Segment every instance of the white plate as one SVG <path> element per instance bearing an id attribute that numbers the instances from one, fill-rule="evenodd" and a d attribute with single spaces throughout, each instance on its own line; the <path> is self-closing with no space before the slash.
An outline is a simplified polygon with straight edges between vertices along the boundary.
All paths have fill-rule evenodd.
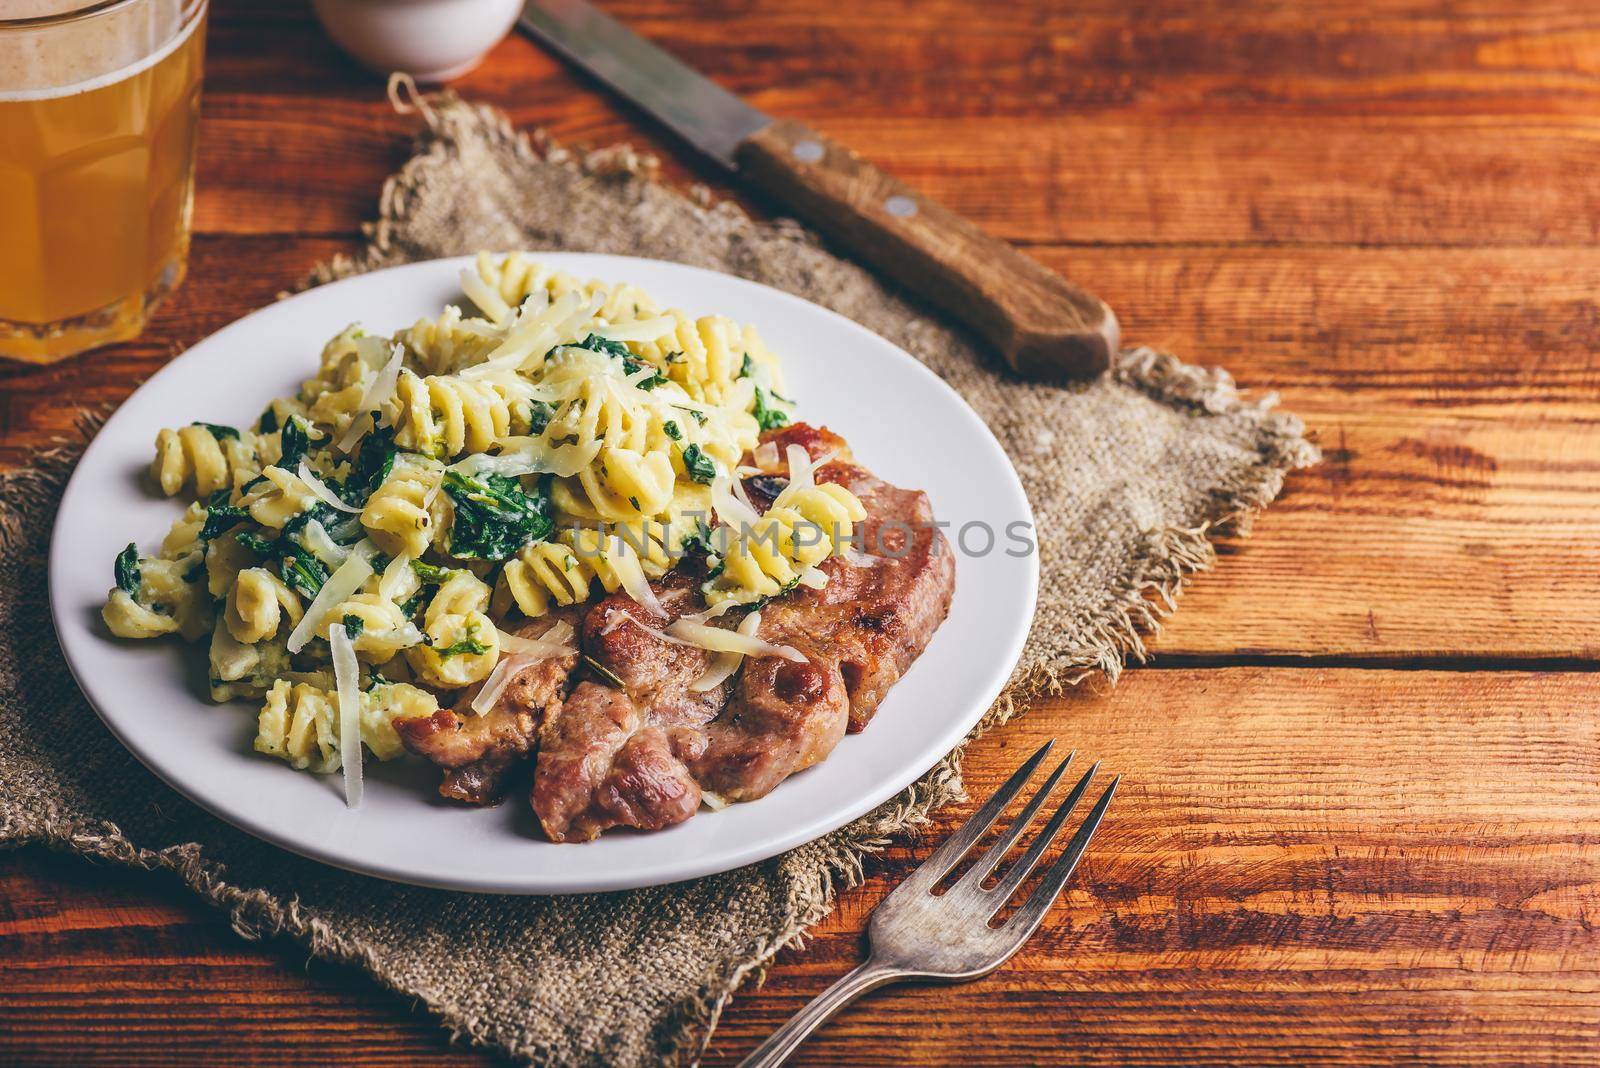
<path id="1" fill-rule="evenodd" d="M 891 482 L 928 491 L 937 517 L 954 525 L 984 521 L 1001 533 L 997 550 L 982 556 L 958 552 L 956 592 L 949 619 L 864 732 L 844 739 L 825 762 L 785 781 L 771 794 L 654 834 L 611 833 L 592 843 L 556 845 L 541 839 L 526 800 L 515 796 L 496 808 L 472 809 L 442 802 L 436 795 L 437 772 L 419 761 L 369 762 L 365 802 L 355 811 L 344 807 L 339 776 L 313 776 L 252 752 L 255 708 L 243 703 L 215 707 L 204 698 L 204 654 L 174 641 L 126 642 L 111 639 L 98 620 L 116 554 L 130 539 L 152 552 L 180 509 L 143 478 L 158 428 L 198 420 L 250 426 L 269 398 L 290 393 L 313 371 L 322 342 L 354 320 L 388 333 L 461 300 L 456 279 L 466 259 L 416 263 L 327 285 L 252 313 L 191 348 L 144 384 L 112 417 L 87 450 L 65 492 L 51 546 L 50 581 L 54 622 L 75 677 L 110 729 L 154 772 L 197 803 L 245 830 L 293 851 L 346 869 L 416 884 L 476 891 L 543 894 L 628 889 L 708 875 L 762 860 L 832 831 L 896 794 L 956 745 L 998 694 L 1019 656 L 1035 606 L 1038 558 L 1004 552 L 1006 524 L 1033 520 L 1023 488 L 998 443 L 974 412 L 944 382 L 899 348 L 837 314 L 771 288 L 700 269 L 614 255 L 548 254 L 542 257 L 577 275 L 639 284 L 666 304 L 754 323 L 781 358 L 802 419 L 842 432 L 863 464 Z"/>

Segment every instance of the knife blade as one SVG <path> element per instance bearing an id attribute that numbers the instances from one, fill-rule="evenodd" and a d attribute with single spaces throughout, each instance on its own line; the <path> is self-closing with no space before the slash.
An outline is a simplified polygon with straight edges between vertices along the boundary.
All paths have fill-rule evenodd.
<path id="1" fill-rule="evenodd" d="M 707 157 L 733 170 L 735 151 L 739 144 L 774 120 L 582 0 L 535 0 L 526 4 L 519 22 L 534 37 L 649 113 Z"/>
<path id="2" fill-rule="evenodd" d="M 1103 372 L 1121 340 L 1116 316 L 1102 301 L 1015 249 L 877 169 L 854 153 L 795 120 L 774 119 L 719 86 L 583 0 L 527 0 L 519 24 L 534 37 L 656 119 L 705 156 L 722 165 L 938 310 L 950 313 L 1000 353 L 1013 370 L 1026 377 L 1053 381 Z"/>

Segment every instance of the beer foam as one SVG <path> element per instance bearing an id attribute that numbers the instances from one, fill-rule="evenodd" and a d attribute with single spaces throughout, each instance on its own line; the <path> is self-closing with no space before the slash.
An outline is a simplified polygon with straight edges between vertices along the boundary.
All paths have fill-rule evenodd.
<path id="1" fill-rule="evenodd" d="M 0 20 L 0 103 L 33 101 L 72 96 L 117 84 L 155 66 L 186 42 L 198 26 L 205 0 L 135 0 L 128 4 L 76 20 L 27 28 L 9 27 Z M 7 18 L 28 18 L 69 13 L 86 6 L 85 0 L 25 0 L 7 11 Z"/>

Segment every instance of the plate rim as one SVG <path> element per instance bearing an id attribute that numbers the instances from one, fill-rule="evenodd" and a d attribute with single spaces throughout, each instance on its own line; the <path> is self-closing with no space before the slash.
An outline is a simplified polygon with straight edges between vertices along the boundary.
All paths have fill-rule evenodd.
<path id="1" fill-rule="evenodd" d="M 122 401 L 85 448 L 61 494 L 49 541 L 47 579 L 51 618 L 57 641 L 75 684 L 102 723 L 128 752 L 167 786 L 215 818 L 277 848 L 347 872 L 425 888 L 519 896 L 547 896 L 640 889 L 713 876 L 766 860 L 826 836 L 868 813 L 911 785 L 964 740 L 999 696 L 1021 657 L 1036 612 L 1040 580 L 1039 537 L 1032 505 L 1013 462 L 986 422 L 948 382 L 903 348 L 848 317 L 792 293 L 730 273 L 668 260 L 612 253 L 522 249 L 525 254 L 552 262 L 570 258 L 609 258 L 705 275 L 724 283 L 753 287 L 829 320 L 889 350 L 907 374 L 920 375 L 945 394 L 993 446 L 1023 508 L 1023 516 L 1033 533 L 1035 551 L 1026 555 L 1026 597 L 1006 655 L 997 659 L 980 691 L 985 695 L 930 741 L 928 748 L 939 753 L 925 768 L 920 758 L 901 765 L 900 770 L 814 825 L 807 824 L 718 853 L 712 864 L 691 864 L 692 871 L 663 877 L 648 874 L 640 880 L 626 874 L 564 880 L 559 872 L 542 872 L 534 879 L 489 881 L 476 877 L 431 877 L 394 863 L 350 859 L 335 847 L 294 839 L 275 823 L 257 818 L 189 782 L 133 741 L 98 699 L 77 651 L 82 641 L 107 641 L 91 626 L 71 623 L 75 607 L 66 604 L 57 577 L 66 566 L 67 540 L 60 535 L 76 493 L 82 490 L 110 439 L 103 432 L 119 418 L 132 398 L 173 376 L 220 337 L 237 332 L 259 316 L 314 293 L 322 293 L 382 275 L 443 270 L 471 265 L 475 254 L 419 260 L 349 276 L 257 308 L 206 335 L 157 370 Z"/>

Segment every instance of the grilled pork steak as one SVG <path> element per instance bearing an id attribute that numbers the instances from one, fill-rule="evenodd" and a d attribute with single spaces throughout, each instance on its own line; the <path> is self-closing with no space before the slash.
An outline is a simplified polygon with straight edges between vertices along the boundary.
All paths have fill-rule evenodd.
<path id="1" fill-rule="evenodd" d="M 615 824 L 654 829 L 692 817 L 703 790 L 734 802 L 762 797 L 790 775 L 825 759 L 847 730 L 862 730 L 889 689 L 924 649 L 947 612 L 954 587 L 954 559 L 947 542 L 932 524 L 931 506 L 922 492 L 898 489 L 849 462 L 849 448 L 835 434 L 801 425 L 768 436 L 782 456 L 788 444 L 801 444 L 814 459 L 835 458 L 816 472 L 817 481 L 842 483 L 859 497 L 869 516 L 860 531 L 866 557 L 829 559 L 822 566 L 830 581 L 820 591 L 801 587 L 764 607 L 758 636 L 772 643 L 795 645 L 808 659 L 802 664 L 775 657 L 747 657 L 730 693 L 720 687 L 709 702 L 687 689 L 710 661 L 705 652 L 671 644 L 630 623 L 616 623 L 618 612 L 658 629 L 668 623 L 623 595 L 609 597 L 592 609 L 584 625 L 585 647 L 625 684 L 626 694 L 596 686 L 610 698 L 569 699 L 547 731 L 536 770 L 533 805 L 550 837 L 559 841 L 590 837 Z M 671 578 L 657 592 L 672 619 L 699 607 L 694 584 Z M 753 500 L 764 510 L 782 487 L 770 484 L 751 487 Z"/>
<path id="2" fill-rule="evenodd" d="M 584 617 L 582 636 L 584 653 L 621 680 L 628 695 L 639 707 L 649 709 L 649 721 L 666 726 L 703 724 L 715 718 L 727 701 L 728 683 L 702 694 L 691 691 L 689 685 L 706 672 L 713 655 L 702 649 L 666 642 L 652 634 L 685 615 L 704 609 L 696 580 L 677 572 L 652 585 L 667 615 L 664 619 L 620 591 L 601 599 Z"/>
<path id="3" fill-rule="evenodd" d="M 543 735 L 530 801 L 548 836 L 554 841 L 587 840 L 616 825 L 652 830 L 687 820 L 701 804 L 701 789 L 675 752 L 667 728 L 698 728 L 717 716 L 727 702 L 728 682 L 701 694 L 688 687 L 708 669 L 712 655 L 704 650 L 664 641 L 654 633 L 682 616 L 704 608 L 695 580 L 677 573 L 651 585 L 667 614 L 661 617 L 620 591 L 601 599 L 584 617 L 581 635 L 586 655 L 624 684 L 622 689 L 581 682 Z"/>
<path id="4" fill-rule="evenodd" d="M 732 802 L 762 797 L 790 775 L 825 759 L 844 735 L 848 717 L 848 698 L 836 664 L 805 636 L 769 630 L 764 620 L 759 635 L 778 644 L 793 644 L 809 658 L 803 664 L 776 657 L 746 657 L 736 689 L 722 715 L 700 731 L 680 730 L 673 733 L 674 742 L 702 787 Z"/>
<path id="5" fill-rule="evenodd" d="M 856 734 L 866 726 L 885 695 L 923 651 L 946 616 L 954 590 L 954 557 L 946 537 L 933 526 L 932 510 L 925 493 L 897 488 L 850 464 L 834 462 L 817 470 L 816 481 L 840 483 L 857 495 L 868 515 L 857 531 L 860 554 L 830 558 L 819 566 L 829 579 L 822 589 L 797 588 L 791 595 L 774 602 L 764 612 L 759 636 L 778 642 L 774 634 L 806 635 L 840 671 L 849 696 L 849 731 Z"/>
<path id="6" fill-rule="evenodd" d="M 482 687 L 481 682 L 462 691 L 453 707 L 441 709 L 430 716 L 396 720 L 394 726 L 404 746 L 445 769 L 440 786 L 441 796 L 474 804 L 485 804 L 500 800 L 510 771 L 532 755 L 540 728 L 558 709 L 578 659 L 576 654 L 529 663 L 508 682 L 492 707 L 480 717 L 470 706 Z M 526 622 L 514 630 L 519 636 L 538 637 L 551 627 L 555 619 L 575 617 L 572 613 Z"/>
<path id="7" fill-rule="evenodd" d="M 701 804 L 701 789 L 674 753 L 661 727 L 646 722 L 637 705 L 621 690 L 586 681 L 578 683 L 556 718 L 545 728 L 530 801 L 547 835 L 555 842 L 591 840 L 614 825 L 656 830 L 689 819 Z"/>
<path id="8" fill-rule="evenodd" d="M 735 677 L 702 694 L 690 689 L 711 663 L 711 653 L 657 636 L 672 620 L 703 609 L 697 578 L 677 572 L 652 585 L 666 613 L 665 619 L 618 591 L 586 610 L 579 631 L 583 653 L 622 685 L 603 684 L 589 674 L 561 699 L 576 660 L 545 661 L 550 670 L 520 675 L 487 716 L 498 728 L 463 722 L 465 703 L 401 730 L 408 746 L 449 769 L 442 792 L 470 801 L 487 792 L 479 781 L 500 787 L 506 769 L 528 758 L 536 730 L 538 751 L 531 800 L 541 824 L 554 842 L 588 840 L 615 826 L 657 830 L 693 817 L 706 792 L 727 800 L 752 800 L 772 791 L 783 779 L 826 758 L 846 732 L 861 731 L 887 692 L 920 654 L 947 613 L 954 587 L 954 559 L 947 540 L 932 525 L 932 510 L 924 493 L 893 487 L 853 463 L 847 443 L 827 430 L 798 425 L 766 435 L 782 458 L 788 445 L 802 445 L 814 460 L 829 459 L 814 477 L 846 486 L 860 499 L 869 517 L 857 529 L 859 552 L 820 564 L 829 581 L 821 590 L 801 587 L 763 606 L 758 636 L 774 644 L 795 646 L 807 657 L 803 664 L 772 656 L 747 656 Z M 784 488 L 785 461 L 746 482 L 752 500 L 763 512 Z M 484 735 L 508 739 L 483 744 Z"/>

